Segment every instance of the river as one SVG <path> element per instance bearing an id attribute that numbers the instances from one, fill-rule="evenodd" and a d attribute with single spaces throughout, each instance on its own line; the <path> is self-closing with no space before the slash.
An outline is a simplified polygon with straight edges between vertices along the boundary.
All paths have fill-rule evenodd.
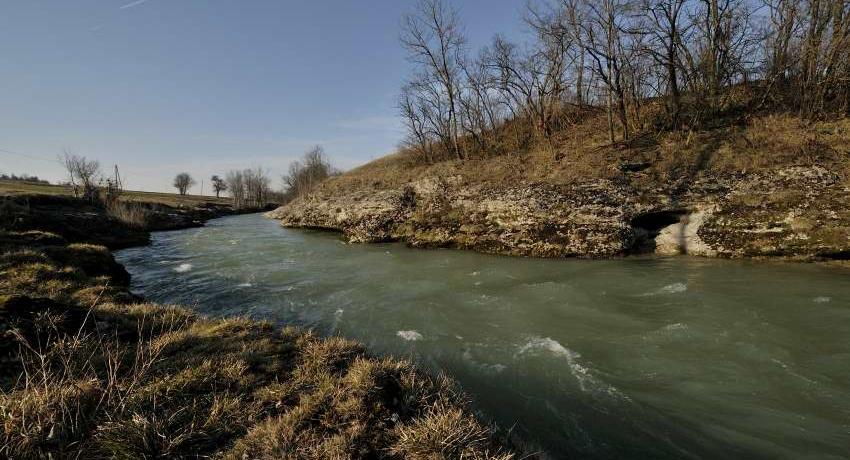
<path id="1" fill-rule="evenodd" d="M 688 258 L 630 258 L 604 261 L 523 259 L 452 250 L 414 250 L 400 244 L 348 245 L 332 233 L 285 229 L 258 214 L 215 219 L 202 228 L 154 234 L 152 245 L 117 252 L 117 258 L 133 276 L 132 290 L 158 302 L 186 304 L 209 316 L 243 315 L 311 328 L 320 333 L 341 335 L 364 342 L 371 352 L 411 359 L 432 372 L 444 371 L 458 381 L 485 416 L 512 430 L 555 458 L 848 458 L 850 445 L 850 270 L 818 265 Z"/>

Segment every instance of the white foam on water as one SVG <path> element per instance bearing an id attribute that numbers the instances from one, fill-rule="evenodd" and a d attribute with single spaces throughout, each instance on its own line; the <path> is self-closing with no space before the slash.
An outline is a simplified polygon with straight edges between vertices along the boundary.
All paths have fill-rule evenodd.
<path id="1" fill-rule="evenodd" d="M 527 342 L 519 347 L 518 354 L 537 353 L 543 351 L 565 359 L 569 368 L 571 373 L 577 381 L 581 390 L 588 393 L 595 394 L 601 393 L 618 399 L 629 400 L 629 398 L 623 394 L 616 388 L 594 377 L 589 369 L 578 361 L 581 356 L 579 353 L 564 346 L 557 341 L 548 337 L 530 337 Z"/>
<path id="2" fill-rule="evenodd" d="M 334 314 L 337 318 L 341 316 L 344 312 L 344 310 L 342 309 L 337 309 Z"/>
<path id="3" fill-rule="evenodd" d="M 684 292 L 688 290 L 687 284 L 683 283 L 674 283 L 663 287 L 660 290 L 660 292 L 665 293 L 679 293 Z"/>
<path id="4" fill-rule="evenodd" d="M 548 337 L 543 338 L 539 337 L 530 337 L 528 341 L 519 348 L 519 354 L 522 354 L 535 351 L 545 350 L 555 355 L 571 359 L 579 357 L 581 356 L 579 354 L 563 346 L 558 342 Z"/>
<path id="5" fill-rule="evenodd" d="M 688 289 L 687 283 L 677 282 L 662 287 L 654 291 L 643 294 L 640 296 L 652 296 L 670 294 L 676 294 L 686 292 Z"/>
<path id="6" fill-rule="evenodd" d="M 245 283 L 241 283 L 236 286 L 238 287 L 252 287 L 252 284 L 247 282 Z"/>
<path id="7" fill-rule="evenodd" d="M 684 323 L 675 323 L 671 324 L 668 324 L 658 329 L 648 333 L 642 337 L 646 340 L 656 340 L 660 338 L 664 340 L 669 340 L 671 341 L 678 338 L 688 338 L 691 334 L 688 325 Z"/>
<path id="8" fill-rule="evenodd" d="M 468 274 L 471 276 L 476 276 L 480 275 L 480 272 L 479 271 L 475 271 Z"/>
<path id="9" fill-rule="evenodd" d="M 495 363 L 497 364 L 488 365 L 484 365 L 485 370 L 492 371 L 490 372 L 496 373 L 500 373 L 504 371 L 507 367 L 506 365 L 499 363 Z"/>
<path id="10" fill-rule="evenodd" d="M 178 267 L 174 268 L 174 271 L 178 273 L 183 273 L 191 271 L 193 267 L 193 265 L 189 263 L 183 263 L 178 266 Z"/>
<path id="11" fill-rule="evenodd" d="M 239 243 L 239 240 L 232 239 L 228 241 L 230 245 L 235 245 Z"/>
<path id="12" fill-rule="evenodd" d="M 814 303 L 827 303 L 831 301 L 831 297 L 825 296 L 818 296 L 820 297 L 815 297 L 813 300 Z"/>
<path id="13" fill-rule="evenodd" d="M 423 335 L 414 330 L 401 330 L 397 331 L 396 335 L 404 340 L 409 341 L 418 341 L 423 339 Z"/>

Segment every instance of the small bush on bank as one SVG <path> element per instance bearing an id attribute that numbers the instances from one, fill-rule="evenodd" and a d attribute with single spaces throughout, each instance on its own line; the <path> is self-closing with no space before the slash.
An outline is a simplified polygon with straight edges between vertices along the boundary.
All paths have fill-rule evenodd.
<path id="1" fill-rule="evenodd" d="M 113 200 L 105 204 L 107 214 L 130 227 L 136 229 L 146 229 L 149 222 L 149 211 L 145 206 L 139 203 L 131 202 L 126 202 L 119 200 Z"/>

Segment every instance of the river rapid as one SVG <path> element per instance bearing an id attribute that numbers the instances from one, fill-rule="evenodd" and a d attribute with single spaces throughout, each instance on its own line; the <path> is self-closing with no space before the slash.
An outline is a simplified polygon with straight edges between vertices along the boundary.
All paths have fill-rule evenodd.
<path id="1" fill-rule="evenodd" d="M 257 214 L 214 219 L 203 228 L 153 234 L 152 245 L 119 251 L 115 257 L 132 273 L 132 290 L 156 302 L 185 304 L 209 316 L 242 315 L 310 328 L 324 335 L 340 335 L 362 341 L 372 353 L 407 358 L 434 372 L 444 371 L 458 381 L 484 416 L 513 431 L 553 458 L 778 458 L 811 459 L 850 458 L 850 269 L 813 265 L 689 258 L 629 258 L 603 261 L 530 259 L 492 256 L 453 250 L 414 250 L 400 244 L 348 245 L 332 233 L 285 229 Z"/>

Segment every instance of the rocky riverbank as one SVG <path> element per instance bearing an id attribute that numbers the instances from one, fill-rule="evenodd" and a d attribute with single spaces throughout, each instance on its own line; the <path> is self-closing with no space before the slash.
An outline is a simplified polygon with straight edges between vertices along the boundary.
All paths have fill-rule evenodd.
<path id="1" fill-rule="evenodd" d="M 94 204 L 66 196 L 35 194 L 0 197 L 0 215 L 4 220 L 2 229 L 36 229 L 60 234 L 70 242 L 99 244 L 114 249 L 148 244 L 150 231 L 175 230 L 203 226 L 206 221 L 215 218 L 240 213 L 259 212 L 263 209 L 235 209 L 231 206 L 213 202 L 200 203 L 189 206 L 171 206 L 154 202 L 139 202 L 123 203 L 117 212 L 98 204 Z M 127 209 L 134 214 L 133 219 L 127 219 L 122 211 Z"/>
<path id="2" fill-rule="evenodd" d="M 562 185 L 544 182 L 525 182 L 497 185 L 467 181 L 462 174 L 425 177 L 392 187 L 363 186 L 351 188 L 321 187 L 310 196 L 297 200 L 268 214 L 286 226 L 338 230 L 350 242 L 404 241 L 414 247 L 454 247 L 499 254 L 542 257 L 614 257 L 637 253 L 684 254 L 721 257 L 778 257 L 803 260 L 850 259 L 850 187 L 840 174 L 817 165 L 781 167 L 752 173 L 705 175 L 687 183 L 648 183 L 642 171 L 624 172 L 615 178 L 603 178 Z"/>

